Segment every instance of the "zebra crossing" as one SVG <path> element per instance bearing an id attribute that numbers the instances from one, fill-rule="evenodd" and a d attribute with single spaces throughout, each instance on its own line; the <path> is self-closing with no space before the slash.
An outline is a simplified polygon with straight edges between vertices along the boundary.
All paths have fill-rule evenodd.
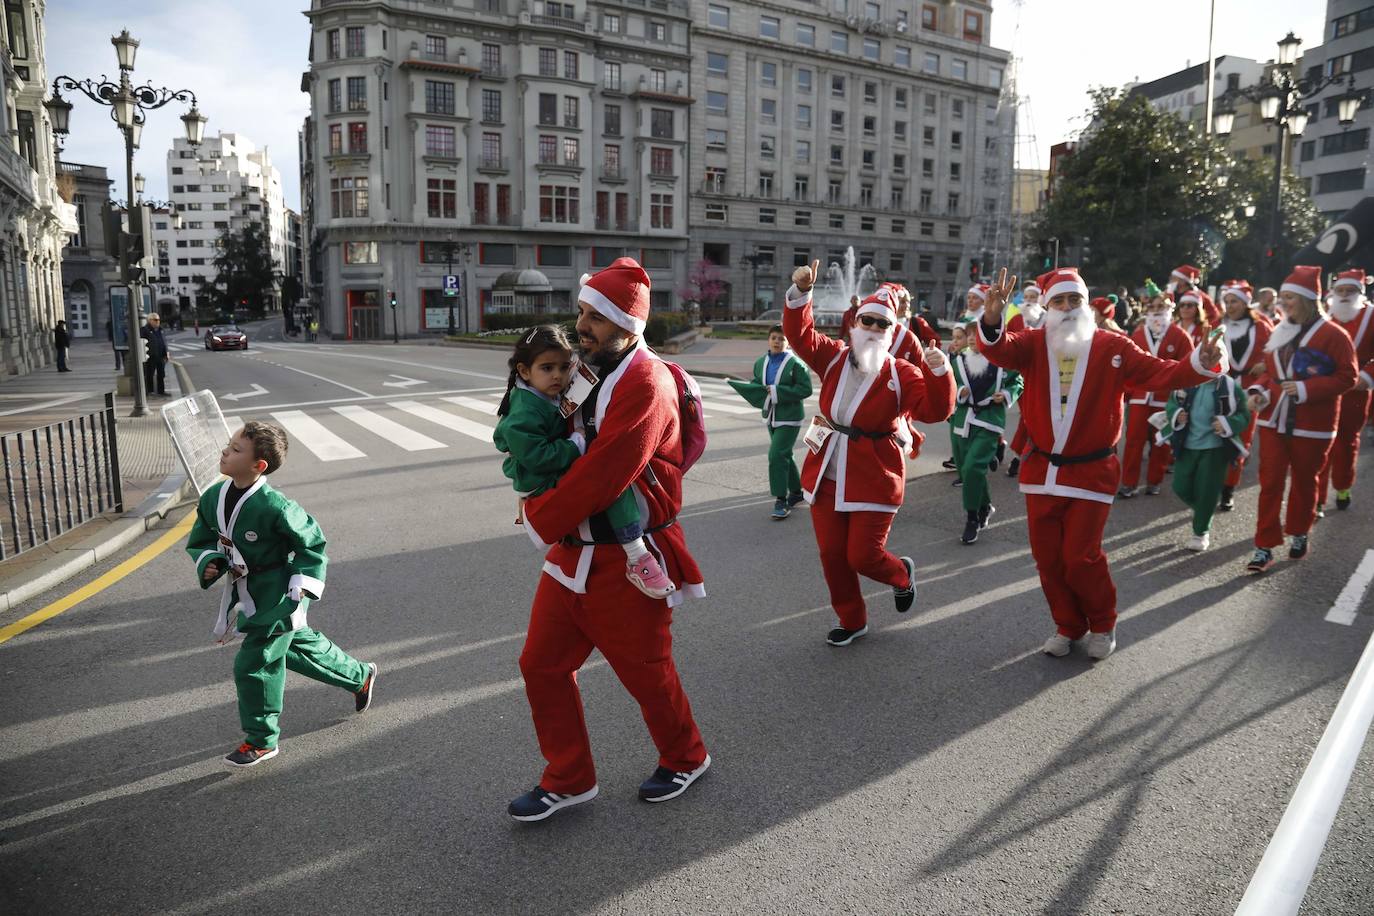
<path id="1" fill-rule="evenodd" d="M 423 400 L 413 399 L 375 400 L 305 409 L 270 409 L 264 412 L 286 430 L 293 443 L 307 450 L 322 462 L 350 461 L 371 456 L 375 458 L 393 449 L 408 453 L 448 449 L 471 454 L 491 453 L 498 408 L 505 390 L 488 390 Z M 758 426 L 760 416 L 758 409 L 746 405 L 724 381 L 700 380 L 703 411 L 712 430 L 743 429 Z M 240 427 L 246 417 L 233 414 L 224 418 L 231 431 Z M 814 409 L 815 396 L 807 404 Z"/>

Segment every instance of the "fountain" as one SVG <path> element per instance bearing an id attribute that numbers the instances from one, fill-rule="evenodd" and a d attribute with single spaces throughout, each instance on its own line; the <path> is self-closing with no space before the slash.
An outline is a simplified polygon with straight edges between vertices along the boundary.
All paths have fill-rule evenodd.
<path id="1" fill-rule="evenodd" d="M 843 263 L 831 262 L 823 273 L 823 279 L 816 285 L 813 296 L 813 311 L 817 326 L 839 326 L 844 311 L 850 306 L 852 296 L 858 295 L 861 299 L 877 288 L 876 272 L 872 264 L 857 265 L 854 249 L 850 246 L 846 248 Z"/>

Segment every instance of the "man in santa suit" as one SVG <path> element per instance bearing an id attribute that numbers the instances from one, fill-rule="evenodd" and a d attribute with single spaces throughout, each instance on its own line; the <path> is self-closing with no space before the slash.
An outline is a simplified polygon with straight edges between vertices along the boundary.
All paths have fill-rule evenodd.
<path id="1" fill-rule="evenodd" d="M 1252 308 L 1253 296 L 1251 284 L 1243 279 L 1234 279 L 1223 285 L 1221 292 L 1224 331 L 1230 358 L 1230 375 L 1244 388 L 1252 378 L 1264 371 L 1264 349 L 1272 330 L 1272 322 Z M 1224 481 L 1218 506 L 1218 511 L 1231 511 L 1234 507 L 1234 490 L 1239 485 L 1246 458 L 1253 440 L 1257 417 L 1256 412 L 1250 412 L 1249 423 L 1237 437 L 1243 448 L 1238 450 L 1229 467 Z"/>
<path id="2" fill-rule="evenodd" d="M 1348 334 L 1320 311 L 1321 289 L 1320 267 L 1296 266 L 1280 288 L 1281 308 L 1286 318 L 1275 327 L 1265 347 L 1265 371 L 1247 389 L 1251 410 L 1260 412 L 1259 504 L 1254 553 L 1246 568 L 1250 574 L 1262 574 L 1274 564 L 1274 549 L 1282 545 L 1285 533 L 1291 537 L 1289 557 L 1298 560 L 1308 553 L 1308 535 L 1316 515 L 1318 479 L 1336 434 L 1340 396 L 1355 387 L 1357 372 L 1354 347 Z M 1289 487 L 1286 514 L 1281 525 L 1279 521 L 1286 483 Z"/>
<path id="3" fill-rule="evenodd" d="M 921 362 L 924 347 L 940 348 L 940 337 L 919 315 L 910 315 L 911 294 L 903 285 L 888 282 L 879 287 L 890 290 L 897 319 L 889 352 L 894 357 L 917 365 Z M 903 438 L 908 457 L 913 461 L 918 457 L 925 438 L 924 433 L 917 427 L 914 418 L 908 418 L 906 434 Z"/>
<path id="4" fill-rule="evenodd" d="M 820 262 L 795 270 L 783 317 L 784 332 L 795 353 L 821 378 L 820 406 L 822 417 L 814 418 L 805 438 L 809 447 L 802 472 L 803 491 L 809 504 L 823 571 L 839 625 L 828 632 L 827 641 L 831 646 L 846 646 L 867 633 L 867 612 L 859 581 L 860 575 L 892 586 L 897 612 L 907 612 L 915 598 L 915 563 L 908 557 L 897 557 L 885 548 L 889 529 L 904 496 L 905 466 L 897 432 L 907 416 L 926 424 L 945 421 L 954 409 L 954 387 L 943 353 L 933 348 L 922 353 L 925 370 L 888 353 L 897 319 L 891 296 L 881 289 L 860 304 L 848 347 L 814 330 L 810 293 Z"/>
<path id="5" fill-rule="evenodd" d="M 1032 445 L 1020 471 L 1020 489 L 1026 495 L 1029 541 L 1056 629 L 1042 649 L 1051 656 L 1067 656 L 1074 641 L 1087 635 L 1086 652 L 1093 659 L 1107 658 L 1116 647 L 1116 591 L 1100 541 L 1121 473 L 1115 447 L 1121 434 L 1123 394 L 1127 388 L 1152 391 L 1185 388 L 1219 376 L 1226 368 L 1223 350 L 1210 342 L 1180 361 L 1161 359 L 1141 350 L 1128 337 L 1098 329 L 1088 303 L 1088 289 L 1076 268 L 1061 268 L 1042 275 L 1038 281 L 1050 311 L 1043 328 L 1014 333 L 1005 330 L 1002 310 L 1016 283 L 1002 268 L 977 329 L 977 346 L 992 364 L 1020 372 L 1025 382 L 1020 404 Z"/>
<path id="6" fill-rule="evenodd" d="M 1157 428 L 1150 423 L 1150 418 L 1167 406 L 1170 389 L 1152 390 L 1127 387 L 1128 411 L 1126 438 L 1122 461 L 1122 477 L 1117 495 L 1125 499 L 1136 495 L 1144 450 L 1149 442 L 1150 454 L 1146 475 L 1146 494 L 1158 495 L 1170 460 L 1171 448 L 1167 443 L 1159 444 L 1152 441 Z M 1144 320 L 1133 331 L 1130 338 L 1137 347 L 1156 357 L 1171 360 L 1180 360 L 1190 355 L 1194 345 L 1189 336 L 1173 323 L 1169 301 L 1162 296 L 1147 300 Z"/>
<path id="7" fill-rule="evenodd" d="M 980 319 L 990 290 L 990 285 L 985 283 L 977 283 L 970 287 L 966 293 L 964 318 L 970 319 L 976 322 Z"/>
<path id="8" fill-rule="evenodd" d="M 1282 319 L 1282 316 L 1277 314 L 1278 302 L 1278 292 L 1271 287 L 1262 287 L 1257 291 L 1254 303 L 1255 311 L 1269 320 L 1272 324 Z"/>
<path id="9" fill-rule="evenodd" d="M 1328 460 L 1319 479 L 1318 508 L 1325 504 L 1329 485 L 1334 483 L 1337 510 L 1347 510 L 1351 503 L 1362 429 L 1369 417 L 1371 378 L 1374 374 L 1365 371 L 1374 365 L 1374 308 L 1365 297 L 1365 288 L 1369 280 L 1360 268 L 1339 273 L 1333 285 L 1329 308 L 1332 320 L 1348 333 L 1355 351 L 1357 364 L 1361 369 L 1356 388 L 1340 396 L 1337 431 Z"/>
<path id="10" fill-rule="evenodd" d="M 1022 305 L 1007 320 L 1007 331 L 1014 332 L 1038 328 L 1043 325 L 1047 313 L 1041 301 L 1042 290 L 1034 282 L 1024 286 Z M 1018 423 L 1010 444 L 1013 455 L 1006 472 L 1008 477 L 1017 477 L 1022 459 L 1028 448 L 1028 436 L 1023 418 L 1018 413 Z"/>
<path id="11" fill-rule="evenodd" d="M 599 650 L 639 707 L 659 754 L 657 768 L 639 788 L 640 799 L 660 803 L 683 793 L 712 762 L 696 726 L 671 653 L 672 610 L 685 596 L 704 596 L 703 577 L 687 547 L 678 514 L 682 504 L 682 418 L 677 383 L 670 369 L 646 345 L 642 335 L 649 315 L 650 279 L 634 259 L 622 258 L 585 280 L 579 294 L 576 328 L 583 359 L 600 377 L 573 417 L 574 427 L 585 435 L 586 449 L 553 488 L 524 502 L 524 529 L 535 543 L 549 549 L 535 596 L 520 665 L 540 747 L 547 764 L 536 788 L 511 802 L 509 814 L 521 821 L 542 820 L 560 809 L 592 799 L 598 786 L 576 675 L 593 649 Z M 640 503 L 645 540 L 677 588 L 667 599 L 650 598 L 629 582 L 624 573 L 624 555 L 603 513 L 620 494 L 631 486 Z"/>
<path id="12" fill-rule="evenodd" d="M 941 347 L 941 338 L 931 325 L 913 309 L 912 296 L 909 290 L 902 284 L 890 284 L 897 292 L 897 312 L 900 321 L 905 324 L 925 348 Z M 908 361 L 917 362 L 910 358 Z"/>

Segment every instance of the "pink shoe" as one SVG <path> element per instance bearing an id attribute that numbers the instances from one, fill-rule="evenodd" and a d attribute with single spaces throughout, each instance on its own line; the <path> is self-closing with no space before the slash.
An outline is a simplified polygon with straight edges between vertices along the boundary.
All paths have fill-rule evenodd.
<path id="1" fill-rule="evenodd" d="M 676 591 L 676 587 L 663 571 L 655 557 L 648 552 L 637 558 L 627 561 L 626 577 L 639 591 L 652 598 L 664 598 Z"/>

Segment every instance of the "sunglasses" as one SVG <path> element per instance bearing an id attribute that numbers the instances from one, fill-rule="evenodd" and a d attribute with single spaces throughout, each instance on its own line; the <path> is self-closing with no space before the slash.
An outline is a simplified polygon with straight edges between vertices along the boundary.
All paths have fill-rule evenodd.
<path id="1" fill-rule="evenodd" d="M 876 328 L 880 330 L 885 330 L 890 327 L 892 323 L 886 319 L 878 316 L 868 315 L 864 315 L 859 318 L 860 323 L 867 328 Z"/>

